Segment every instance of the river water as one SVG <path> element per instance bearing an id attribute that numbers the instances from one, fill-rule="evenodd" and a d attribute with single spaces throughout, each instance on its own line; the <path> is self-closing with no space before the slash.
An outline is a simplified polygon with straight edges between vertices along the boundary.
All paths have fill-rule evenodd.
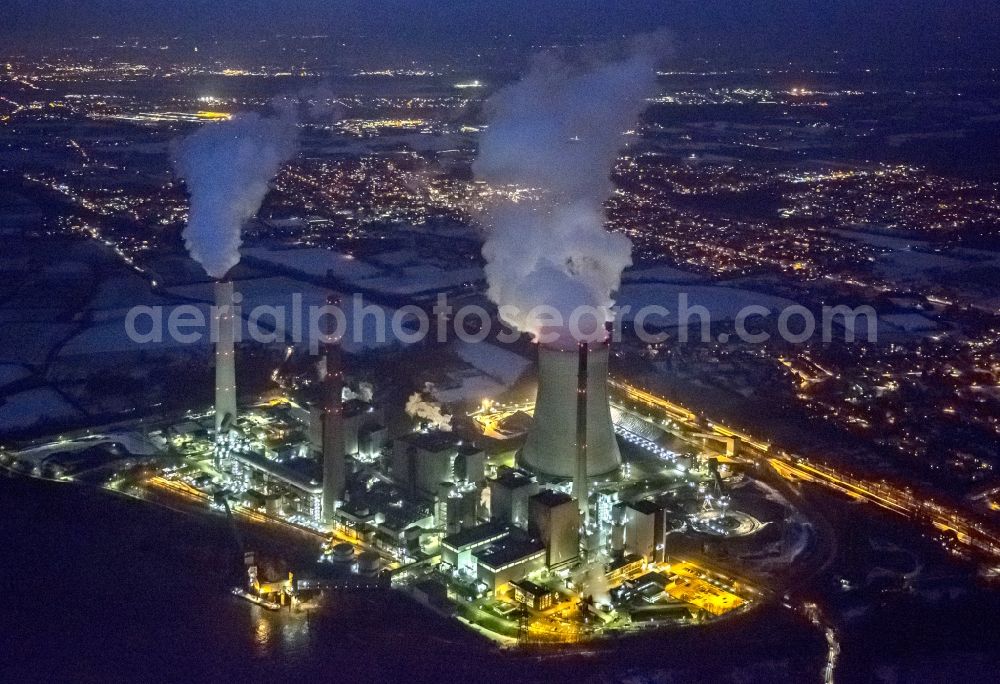
<path id="1" fill-rule="evenodd" d="M 0 588 L 0 682 L 190 682 L 194 681 L 477 682 L 559 682 L 620 681 L 630 675 L 652 676 L 664 671 L 716 681 L 729 680 L 736 668 L 750 675 L 742 681 L 802 681 L 802 674 L 819 672 L 823 651 L 812 630 L 776 621 L 773 615 L 746 616 L 750 624 L 722 624 L 705 631 L 686 630 L 575 653 L 514 654 L 499 651 L 452 620 L 437 616 L 394 592 L 338 593 L 328 596 L 324 607 L 305 616 L 264 610 L 228 593 L 233 581 L 233 547 L 226 521 L 212 516 L 180 513 L 74 485 L 0 476 Z"/>

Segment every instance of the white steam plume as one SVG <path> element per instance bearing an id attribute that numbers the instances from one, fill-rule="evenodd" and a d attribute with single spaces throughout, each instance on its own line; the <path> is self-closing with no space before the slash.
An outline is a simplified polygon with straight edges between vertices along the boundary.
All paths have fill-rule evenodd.
<path id="1" fill-rule="evenodd" d="M 420 392 L 414 392 L 408 399 L 405 408 L 406 413 L 412 417 L 421 419 L 430 424 L 433 428 L 444 431 L 451 431 L 452 416 L 443 412 L 440 405 L 425 398 L 424 394 Z M 427 392 L 431 390 L 433 386 L 428 384 Z"/>
<path id="2" fill-rule="evenodd" d="M 655 66 L 662 52 L 661 39 L 646 40 L 623 59 L 584 68 L 547 55 L 536 59 L 526 77 L 494 94 L 486 103 L 488 127 L 481 136 L 478 156 L 473 166 L 476 177 L 492 185 L 514 185 L 539 190 L 538 199 L 504 202 L 488 209 L 484 218 L 490 232 L 483 247 L 490 297 L 499 307 L 503 321 L 537 337 L 545 331 L 528 313 L 542 304 L 556 308 L 565 323 L 574 309 L 585 306 L 597 308 L 608 321 L 611 317 L 612 295 L 619 287 L 622 270 L 631 264 L 631 242 L 623 235 L 606 232 L 604 204 L 613 189 L 609 174 L 625 141 L 624 132 L 633 127 L 655 88 Z M 566 341 L 562 330 L 559 341 Z"/>
<path id="3" fill-rule="evenodd" d="M 190 198 L 189 218 L 183 236 L 188 251 L 213 279 L 222 279 L 240 260 L 241 226 L 256 213 L 268 191 L 268 183 L 295 151 L 296 130 L 292 121 L 281 118 L 266 118 L 254 113 L 236 115 L 229 121 L 205 126 L 179 142 L 174 149 L 174 163 L 177 174 L 185 180 Z"/>
<path id="4" fill-rule="evenodd" d="M 367 403 L 371 403 L 373 399 L 374 389 L 371 383 L 360 381 L 357 386 L 357 390 L 352 389 L 348 384 L 344 386 L 342 392 L 342 398 L 344 401 L 359 400 Z"/>

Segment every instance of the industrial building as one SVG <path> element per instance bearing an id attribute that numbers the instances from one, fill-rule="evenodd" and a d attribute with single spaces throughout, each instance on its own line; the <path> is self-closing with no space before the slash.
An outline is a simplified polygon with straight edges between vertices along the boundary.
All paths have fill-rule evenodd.
<path id="1" fill-rule="evenodd" d="M 528 521 L 528 502 L 530 497 L 539 492 L 539 485 L 531 475 L 523 470 L 503 467 L 498 470 L 497 477 L 488 481 L 491 520 L 509 523 L 523 529 L 527 529 Z"/>
<path id="2" fill-rule="evenodd" d="M 558 594 L 554 591 L 529 580 L 524 579 L 510 582 L 513 593 L 513 597 L 515 601 L 522 603 L 536 610 L 543 611 L 548 609 L 558 602 Z"/>
<path id="3" fill-rule="evenodd" d="M 559 567 L 577 561 L 579 557 L 581 518 L 576 500 L 568 494 L 553 490 L 543 490 L 529 499 L 529 521 L 528 528 L 529 534 L 538 539 L 544 544 L 546 551 L 546 565 L 551 568 Z"/>
<path id="4" fill-rule="evenodd" d="M 609 587 L 613 588 L 627 581 L 635 579 L 645 572 L 646 562 L 642 556 L 635 554 L 626 554 L 613 560 L 608 566 L 607 571 L 605 576 Z"/>
<path id="5" fill-rule="evenodd" d="M 396 439 L 392 445 L 392 451 L 389 461 L 389 475 L 408 491 L 409 495 L 433 498 L 441 494 L 441 483 L 481 483 L 485 478 L 485 455 L 483 451 L 456 438 L 453 433 L 441 431 L 415 432 Z"/>
<path id="6" fill-rule="evenodd" d="M 544 568 L 546 553 L 545 547 L 539 540 L 528 537 L 523 531 L 501 523 L 489 522 L 446 537 L 441 541 L 442 559 L 460 576 L 480 582 L 488 591 L 498 594 L 507 591 L 508 585 Z"/>
<path id="7" fill-rule="evenodd" d="M 439 529 L 443 529 L 448 534 L 452 534 L 464 529 L 475 526 L 479 521 L 481 506 L 480 486 L 467 482 L 462 483 L 444 482 L 439 485 L 439 491 L 434 503 L 434 512 L 435 526 Z"/>
<path id="8" fill-rule="evenodd" d="M 473 553 L 510 536 L 511 532 L 510 526 L 502 523 L 491 522 L 444 537 L 441 542 L 442 560 L 456 570 L 466 572 L 472 576 L 476 576 L 476 567 Z"/>
<path id="9" fill-rule="evenodd" d="M 391 487 L 379 486 L 358 497 L 346 501 L 337 509 L 333 523 L 334 529 L 343 536 L 401 556 L 410 555 L 418 549 L 421 534 L 434 527 L 434 518 L 430 507 L 405 500 Z"/>
<path id="10" fill-rule="evenodd" d="M 478 579 L 495 595 L 500 595 L 507 591 L 511 582 L 520 580 L 544 568 L 546 552 L 543 544 L 538 540 L 527 538 L 522 534 L 513 533 L 500 541 L 472 553 L 476 563 Z"/>
<path id="11" fill-rule="evenodd" d="M 384 414 L 380 406 L 357 399 L 351 399 L 342 403 L 343 436 L 345 453 L 352 457 L 359 457 L 363 460 L 370 461 L 377 457 L 388 442 Z M 309 422 L 310 441 L 316 453 L 322 452 L 322 432 L 324 409 L 322 399 L 305 402 L 303 419 Z"/>
<path id="12" fill-rule="evenodd" d="M 667 523 L 667 512 L 662 504 L 649 500 L 639 500 L 639 501 L 621 504 L 624 523 L 625 550 L 629 553 L 641 556 L 649 562 L 662 562 L 665 557 L 665 537 L 670 528 Z"/>

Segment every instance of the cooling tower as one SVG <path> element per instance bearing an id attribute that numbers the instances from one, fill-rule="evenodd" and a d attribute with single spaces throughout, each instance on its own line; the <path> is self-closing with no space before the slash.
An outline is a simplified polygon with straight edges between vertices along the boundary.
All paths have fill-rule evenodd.
<path id="1" fill-rule="evenodd" d="M 539 383 L 533 423 L 520 456 L 520 464 L 542 475 L 564 479 L 579 479 L 576 468 L 579 453 L 577 433 L 585 434 L 586 476 L 590 478 L 609 474 L 620 468 L 621 458 L 613 429 L 607 390 L 609 347 L 604 343 L 590 345 L 587 349 L 585 385 L 586 401 L 578 401 L 578 383 L 581 377 L 580 353 L 575 349 L 568 351 L 543 345 L 539 345 Z M 585 408 L 586 425 L 578 425 L 578 403 Z"/>
<path id="2" fill-rule="evenodd" d="M 215 281 L 214 290 L 218 332 L 215 347 L 215 425 L 217 434 L 224 424 L 228 426 L 234 425 L 237 415 L 234 343 L 233 283 L 229 280 Z"/>

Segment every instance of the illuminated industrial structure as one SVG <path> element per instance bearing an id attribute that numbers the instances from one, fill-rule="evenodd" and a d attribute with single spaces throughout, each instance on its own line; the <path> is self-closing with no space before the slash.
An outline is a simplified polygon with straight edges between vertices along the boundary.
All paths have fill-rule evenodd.
<path id="1" fill-rule="evenodd" d="M 232 280 L 227 279 L 214 282 L 215 315 L 217 331 L 215 349 L 215 426 L 217 434 L 226 427 L 234 424 L 237 417 L 234 338 L 235 334 L 234 323 L 234 289 Z"/>
<path id="2" fill-rule="evenodd" d="M 503 468 L 498 471 L 497 477 L 488 481 L 491 520 L 512 524 L 519 527 L 526 528 L 528 523 L 528 513 L 529 499 L 539 491 L 539 485 L 530 474 L 518 469 Z"/>
<path id="3" fill-rule="evenodd" d="M 609 347 L 607 343 L 585 345 L 569 351 L 552 346 L 539 345 L 539 383 L 533 423 L 520 457 L 521 464 L 543 477 L 565 480 L 579 479 L 577 465 L 581 442 L 584 447 L 587 478 L 606 476 L 616 472 L 621 464 L 621 457 L 614 433 L 607 389 L 608 375 Z M 577 418 L 581 408 L 585 424 L 580 424 Z M 584 439 L 577 439 L 578 431 Z"/>
<path id="4" fill-rule="evenodd" d="M 443 561 L 460 577 L 477 583 L 493 594 L 499 596 L 508 590 L 511 582 L 518 581 L 546 567 L 546 550 L 544 544 L 538 540 L 530 537 L 522 530 L 507 525 L 490 522 L 445 537 L 441 543 Z"/>
<path id="5" fill-rule="evenodd" d="M 323 519 L 328 522 L 332 520 L 334 512 L 339 502 L 343 499 L 346 482 L 346 452 L 344 428 L 343 385 L 343 375 L 339 345 L 335 342 L 328 342 L 325 347 L 324 361 L 325 369 L 322 385 L 322 402 L 321 447 L 323 470 Z"/>
<path id="6" fill-rule="evenodd" d="M 213 321 L 215 325 L 215 436 L 216 441 L 215 456 L 215 467 L 220 470 L 222 463 L 223 443 L 227 437 L 226 433 L 236 425 L 236 350 L 234 344 L 235 332 L 233 314 L 233 281 L 226 279 L 216 281 L 214 286 L 215 302 Z"/>
<path id="7" fill-rule="evenodd" d="M 485 480 L 484 472 L 485 454 L 479 449 L 458 439 L 450 432 L 432 432 L 412 432 L 394 440 L 389 466 L 389 474 L 413 496 L 433 497 L 440 492 L 442 484 L 459 486 L 466 483 L 477 485 Z"/>
<path id="8" fill-rule="evenodd" d="M 549 568 L 565 566 L 579 559 L 581 518 L 576 500 L 568 494 L 552 490 L 545 490 L 531 497 L 529 501 L 529 533 L 544 544 L 546 551 L 546 563 Z"/>
<path id="9" fill-rule="evenodd" d="M 323 460 L 323 519 L 328 522 L 333 519 L 333 513 L 344 496 L 344 488 L 347 482 L 347 456 L 344 437 L 344 403 L 343 398 L 344 378 L 340 360 L 340 349 L 335 343 L 327 344 L 324 362 L 326 366 L 326 374 L 323 380 L 323 406 L 322 435 L 321 439 Z"/>
<path id="10" fill-rule="evenodd" d="M 641 556 L 650 562 L 662 562 L 665 557 L 665 538 L 669 529 L 665 508 L 651 500 L 641 500 L 621 505 L 624 519 L 624 548 L 627 553 Z"/>

